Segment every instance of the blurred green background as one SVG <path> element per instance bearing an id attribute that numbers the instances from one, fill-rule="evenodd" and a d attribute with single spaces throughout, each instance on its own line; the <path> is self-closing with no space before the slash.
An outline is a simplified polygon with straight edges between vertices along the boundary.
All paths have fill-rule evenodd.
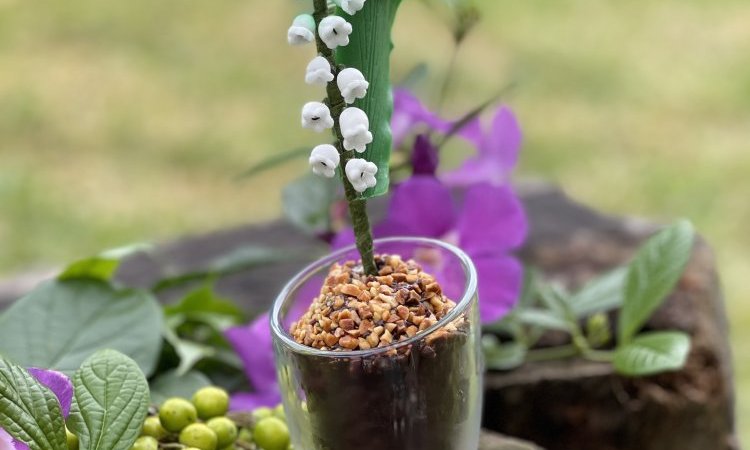
<path id="1" fill-rule="evenodd" d="M 306 170 L 304 158 L 242 184 L 232 179 L 243 168 L 275 152 L 310 144 L 310 136 L 298 127 L 299 105 L 321 94 L 301 81 L 312 50 L 286 47 L 284 34 L 291 18 L 306 4 L 300 1 L 218 0 L 40 1 L 0 0 L 0 274 L 3 278 L 30 268 L 47 267 L 128 242 L 161 239 L 274 217 L 280 213 L 280 187 Z M 750 441 L 750 308 L 743 298 L 750 293 L 742 280 L 750 271 L 750 236 L 746 225 L 750 219 L 750 8 L 748 0 L 569 0 L 478 0 L 485 17 L 459 56 L 455 82 L 444 111 L 457 114 L 480 102 L 511 81 L 518 84 L 507 101 L 517 112 L 527 135 L 520 174 L 557 181 L 574 197 L 608 212 L 669 220 L 681 216 L 690 218 L 715 247 L 728 300 L 740 396 L 740 426 Z M 418 62 L 427 62 L 436 75 L 427 79 L 421 91 L 428 97 L 436 89 L 450 56 L 451 38 L 445 23 L 416 0 L 405 0 L 395 33 L 394 78 L 403 76 Z"/>

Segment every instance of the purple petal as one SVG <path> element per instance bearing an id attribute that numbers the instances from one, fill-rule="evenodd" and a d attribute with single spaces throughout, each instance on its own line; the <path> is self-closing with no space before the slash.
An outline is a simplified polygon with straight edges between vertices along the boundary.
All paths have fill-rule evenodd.
<path id="1" fill-rule="evenodd" d="M 457 225 L 459 236 L 460 247 L 473 256 L 494 254 L 519 247 L 525 239 L 528 226 L 526 216 L 521 202 L 509 186 L 494 186 L 487 183 L 483 183 L 471 187 L 466 192 L 461 213 Z"/>
<path id="2" fill-rule="evenodd" d="M 400 88 L 393 91 L 394 109 L 391 121 L 391 128 L 393 139 L 393 148 L 399 148 L 402 144 L 406 137 L 411 133 L 420 125 L 426 125 L 429 129 L 444 132 L 451 128 L 451 123 L 442 119 L 437 115 L 428 110 L 412 93 L 405 89 Z"/>
<path id="3" fill-rule="evenodd" d="M 431 237 L 436 238 L 440 237 L 449 231 L 454 225 L 456 219 L 451 191 L 435 177 L 423 175 L 416 175 L 394 188 L 388 209 L 388 214 L 385 221 L 389 229 L 400 230 L 400 235 Z"/>
<path id="4" fill-rule="evenodd" d="M 439 162 L 439 155 L 437 149 L 431 142 L 429 136 L 425 134 L 422 134 L 416 137 L 411 159 L 413 170 L 413 174 L 418 175 L 429 175 L 434 176 L 436 172 Z"/>
<path id="5" fill-rule="evenodd" d="M 503 255 L 499 256 L 471 256 L 477 270 L 478 279 L 479 303 L 481 322 L 485 324 L 492 323 L 500 319 L 514 307 L 520 296 L 523 282 L 523 269 L 518 260 L 511 256 Z"/>
<path id="6" fill-rule="evenodd" d="M 274 388 L 277 382 L 269 317 L 267 314 L 263 314 L 248 325 L 230 328 L 225 331 L 225 336 L 243 363 L 246 373 L 256 392 L 264 392 Z"/>
<path id="7" fill-rule="evenodd" d="M 489 132 L 478 140 L 476 134 L 476 126 L 472 125 L 471 130 L 465 131 L 464 135 L 472 135 L 466 138 L 474 143 L 478 150 L 477 156 L 466 160 L 462 166 L 455 170 L 445 173 L 441 177 L 448 185 L 465 187 L 475 183 L 486 182 L 498 185 L 506 182 L 517 163 L 522 141 L 522 133 L 517 120 L 512 111 L 507 106 L 502 106 L 497 111 L 493 119 Z"/>
<path id="8" fill-rule="evenodd" d="M 230 403 L 230 411 L 251 411 L 259 407 L 273 407 L 277 405 L 281 402 L 281 396 L 277 385 L 274 390 L 273 389 L 259 393 L 236 393 L 231 396 Z"/>
<path id="9" fill-rule="evenodd" d="M 42 384 L 49 388 L 57 397 L 60 403 L 63 415 L 66 419 L 69 413 L 73 396 L 73 386 L 69 378 L 65 375 L 57 371 L 34 368 L 29 368 L 28 372 Z"/>
<path id="10" fill-rule="evenodd" d="M 0 450 L 29 450 L 29 447 L 25 444 L 21 442 L 14 440 L 11 435 L 7 433 L 4 429 L 0 427 Z"/>
<path id="11" fill-rule="evenodd" d="M 331 242 L 332 249 L 336 250 L 344 248 L 353 245 L 355 242 L 355 238 L 353 230 L 351 227 L 347 227 L 338 232 L 333 238 Z"/>

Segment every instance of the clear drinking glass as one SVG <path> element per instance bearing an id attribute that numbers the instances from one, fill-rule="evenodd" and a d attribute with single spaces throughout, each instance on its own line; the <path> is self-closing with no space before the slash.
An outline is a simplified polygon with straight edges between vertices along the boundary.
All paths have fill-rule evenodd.
<path id="1" fill-rule="evenodd" d="M 438 323 L 409 339 L 381 348 L 352 351 L 325 351 L 298 344 L 289 333 L 290 325 L 300 317 L 317 295 L 332 263 L 360 259 L 354 247 L 338 251 L 308 266 L 290 281 L 275 301 L 271 319 L 277 367 L 284 405 L 295 450 L 472 450 L 478 447 L 483 392 L 482 377 L 484 367 L 480 345 L 481 334 L 478 310 L 476 271 L 469 257 L 457 247 L 435 240 L 419 238 L 389 238 L 375 241 L 375 254 L 399 254 L 404 260 L 414 259 L 441 284 L 444 294 L 456 303 L 455 308 Z"/>

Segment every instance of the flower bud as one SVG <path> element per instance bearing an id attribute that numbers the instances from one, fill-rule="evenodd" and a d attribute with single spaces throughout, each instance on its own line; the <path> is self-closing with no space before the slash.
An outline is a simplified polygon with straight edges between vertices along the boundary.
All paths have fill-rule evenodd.
<path id="1" fill-rule="evenodd" d="M 350 107 L 345 109 L 341 114 L 339 121 L 341 132 L 344 138 L 344 148 L 347 150 L 355 150 L 360 153 L 365 151 L 367 144 L 371 143 L 373 139 L 372 133 L 369 130 L 369 120 L 365 112 L 358 108 Z"/>
<path id="2" fill-rule="evenodd" d="M 347 14 L 354 15 L 363 8 L 366 0 L 339 0 L 336 2 Z"/>
<path id="3" fill-rule="evenodd" d="M 329 62 L 325 57 L 317 56 L 308 65 L 306 71 L 305 80 L 307 84 L 326 86 L 328 82 L 332 81 L 334 77 L 331 70 L 331 66 Z"/>
<path id="4" fill-rule="evenodd" d="M 317 132 L 321 132 L 334 126 L 334 121 L 331 115 L 330 109 L 324 103 L 318 102 L 308 102 L 303 107 L 302 112 L 301 123 L 304 128 L 311 129 Z"/>
<path id="5" fill-rule="evenodd" d="M 296 17 L 293 22 L 288 31 L 288 44 L 296 46 L 303 45 L 314 42 L 315 38 L 315 21 L 312 15 L 308 14 L 303 14 Z"/>
<path id="6" fill-rule="evenodd" d="M 368 188 L 376 187 L 377 182 L 375 175 L 379 169 L 374 163 L 361 159 L 352 159 L 347 162 L 345 170 L 347 178 L 357 192 L 363 192 Z"/>
<path id="7" fill-rule="evenodd" d="M 337 77 L 337 83 L 340 91 L 346 103 L 349 104 L 353 103 L 356 99 L 360 99 L 366 96 L 369 85 L 361 71 L 355 68 L 346 68 L 339 73 Z"/>
<path id="8" fill-rule="evenodd" d="M 329 49 L 334 49 L 340 46 L 345 46 L 349 44 L 349 36 L 352 32 L 352 25 L 343 18 L 342 17 L 333 15 L 334 16 L 328 16 L 322 19 L 318 27 L 318 33 L 321 39 Z"/>
<path id="9" fill-rule="evenodd" d="M 309 163 L 314 174 L 332 179 L 335 175 L 335 169 L 339 166 L 340 158 L 338 151 L 333 145 L 327 144 L 319 145 L 314 148 L 309 159 Z"/>

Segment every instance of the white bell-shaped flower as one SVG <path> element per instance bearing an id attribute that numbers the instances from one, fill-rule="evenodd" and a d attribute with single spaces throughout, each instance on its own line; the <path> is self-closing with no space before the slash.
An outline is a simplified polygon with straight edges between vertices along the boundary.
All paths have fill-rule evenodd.
<path id="1" fill-rule="evenodd" d="M 374 163 L 361 159 L 351 159 L 346 163 L 345 171 L 347 178 L 357 192 L 362 192 L 369 188 L 376 187 L 377 181 L 375 175 L 378 171 L 378 167 Z"/>
<path id="2" fill-rule="evenodd" d="M 308 14 L 303 14 L 296 17 L 293 22 L 288 31 L 288 44 L 296 46 L 303 45 L 314 42 L 315 38 L 315 21 L 312 15 Z"/>
<path id="3" fill-rule="evenodd" d="M 361 71 L 355 68 L 346 68 L 339 73 L 337 77 L 337 83 L 340 91 L 346 103 L 351 104 L 357 99 L 365 98 L 369 85 Z"/>
<path id="4" fill-rule="evenodd" d="M 338 151 L 333 145 L 327 144 L 322 145 L 319 145 L 314 148 L 309 159 L 309 163 L 314 174 L 330 178 L 335 177 L 335 169 L 339 166 L 340 158 Z"/>
<path id="5" fill-rule="evenodd" d="M 322 19 L 318 27 L 318 33 L 320 37 L 329 49 L 334 49 L 340 46 L 345 46 L 349 44 L 349 36 L 353 30 L 352 25 L 343 18 L 339 16 L 332 15 Z"/>
<path id="6" fill-rule="evenodd" d="M 337 2 L 341 7 L 347 14 L 354 15 L 363 8 L 366 0 L 340 0 Z"/>
<path id="7" fill-rule="evenodd" d="M 311 129 L 317 132 L 321 132 L 334 126 L 334 121 L 331 115 L 330 109 L 324 103 L 318 102 L 308 102 L 303 107 L 302 112 L 301 123 L 304 128 Z"/>
<path id="8" fill-rule="evenodd" d="M 308 65 L 306 71 L 305 80 L 307 84 L 325 86 L 326 84 L 334 79 L 329 61 L 325 57 L 317 56 Z"/>
<path id="9" fill-rule="evenodd" d="M 340 129 L 345 142 L 343 142 L 345 150 L 355 150 L 360 153 L 365 151 L 367 145 L 373 141 L 373 136 L 369 129 L 369 119 L 364 111 L 355 107 L 347 107 L 341 114 L 339 121 Z"/>

